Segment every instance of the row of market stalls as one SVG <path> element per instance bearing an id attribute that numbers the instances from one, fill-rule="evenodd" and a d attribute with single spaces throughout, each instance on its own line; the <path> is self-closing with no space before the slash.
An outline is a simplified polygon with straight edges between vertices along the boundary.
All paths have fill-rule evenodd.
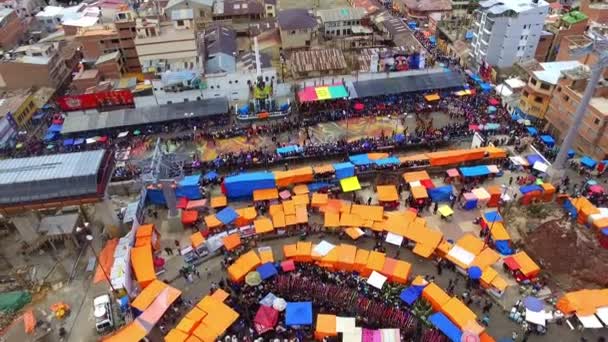
<path id="1" fill-rule="evenodd" d="M 565 294 L 557 301 L 556 306 L 562 313 L 568 316 L 575 315 L 582 324 L 584 328 L 598 329 L 608 327 L 608 289 L 578 290 L 580 291 L 569 292 Z"/>
<path id="2" fill-rule="evenodd" d="M 572 219 L 576 219 L 578 223 L 582 224 L 594 230 L 595 231 L 600 245 L 604 248 L 608 248 L 608 208 L 598 208 L 585 197 L 572 198 L 568 197 L 563 202 L 563 207 Z"/>

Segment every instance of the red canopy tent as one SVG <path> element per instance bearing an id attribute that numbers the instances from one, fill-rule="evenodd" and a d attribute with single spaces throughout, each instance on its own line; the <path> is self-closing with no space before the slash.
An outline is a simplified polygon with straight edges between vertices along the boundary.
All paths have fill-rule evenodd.
<path id="1" fill-rule="evenodd" d="M 288 272 L 296 270 L 295 269 L 295 264 L 293 260 L 286 260 L 288 261 L 284 261 L 281 263 L 281 267 L 284 272 Z"/>
<path id="2" fill-rule="evenodd" d="M 182 224 L 187 225 L 193 224 L 197 221 L 198 217 L 198 211 L 194 210 L 185 210 L 183 211 L 182 212 L 182 219 L 181 217 Z"/>
<path id="3" fill-rule="evenodd" d="M 489 98 L 488 103 L 493 106 L 496 106 L 500 104 L 499 100 L 495 98 Z"/>
<path id="4" fill-rule="evenodd" d="M 278 323 L 279 313 L 278 311 L 271 307 L 263 305 L 261 305 L 255 316 L 254 321 L 254 327 L 258 334 L 262 334 L 269 331 L 273 330 L 277 323 Z"/>
<path id="5" fill-rule="evenodd" d="M 179 197 L 177 200 L 176 208 L 181 209 L 185 209 L 187 208 L 188 200 L 187 198 L 183 197 Z"/>
<path id="6" fill-rule="evenodd" d="M 362 103 L 359 102 L 354 104 L 354 110 L 358 111 L 362 111 L 364 108 L 365 107 L 363 103 Z"/>

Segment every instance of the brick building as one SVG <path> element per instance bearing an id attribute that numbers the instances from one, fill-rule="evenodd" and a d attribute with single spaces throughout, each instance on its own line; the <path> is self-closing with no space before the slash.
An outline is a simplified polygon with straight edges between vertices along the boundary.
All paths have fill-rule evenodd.
<path id="1" fill-rule="evenodd" d="M 48 43 L 42 43 L 40 44 L 23 46 L 4 56 L 0 63 L 0 88 L 7 89 L 15 89 L 36 87 L 50 87 L 56 89 L 63 87 L 70 78 L 71 74 L 66 66 L 66 62 L 58 48 L 58 44 Z"/>
<path id="2" fill-rule="evenodd" d="M 25 28 L 17 14 L 14 10 L 8 9 L 0 9 L 0 49 L 5 50 L 11 49 L 18 44 L 21 39 L 23 39 L 25 32 Z"/>

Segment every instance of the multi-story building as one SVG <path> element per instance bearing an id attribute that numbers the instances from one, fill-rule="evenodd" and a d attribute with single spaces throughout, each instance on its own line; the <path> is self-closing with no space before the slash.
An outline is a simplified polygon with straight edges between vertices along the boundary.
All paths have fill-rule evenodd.
<path id="1" fill-rule="evenodd" d="M 77 5 L 69 7 L 47 6 L 35 15 L 36 20 L 41 24 L 42 28 L 49 32 L 52 32 L 60 28 L 67 21 L 76 21 L 82 18 L 88 17 L 89 18 L 97 18 L 101 17 L 101 11 L 99 7 L 94 6 L 90 6 L 84 3 L 81 3 Z"/>
<path id="2" fill-rule="evenodd" d="M 3 145 L 15 137 L 18 131 L 29 128 L 31 120 L 38 108 L 35 103 L 33 93 L 30 89 L 20 89 L 15 91 L 4 92 L 0 94 L 0 145 Z"/>
<path id="3" fill-rule="evenodd" d="M 487 0 L 479 2 L 479 7 L 474 14 L 474 36 L 471 43 L 470 57 L 473 63 L 478 65 L 484 62 L 498 68 L 508 68 L 518 61 L 530 59 L 534 56 L 549 8 L 548 4 L 543 0 L 513 0 L 507 1 Z"/>
<path id="4" fill-rule="evenodd" d="M 422 20 L 426 20 L 432 13 L 449 13 L 452 9 L 452 4 L 450 0 L 395 0 L 393 3 L 393 8 L 403 14 L 411 18 Z"/>
<path id="5" fill-rule="evenodd" d="M 66 66 L 66 62 L 58 48 L 59 43 L 40 43 L 35 45 L 23 46 L 5 54 L 0 62 L 0 88 L 7 89 L 16 89 L 36 87 L 50 87 L 56 89 L 62 88 L 70 78 L 70 71 Z"/>
<path id="6" fill-rule="evenodd" d="M 136 21 L 136 17 L 134 13 L 130 11 L 124 11 L 114 14 L 114 24 L 118 32 L 118 36 L 121 54 L 123 58 L 125 71 L 130 73 L 141 72 L 141 66 L 135 43 L 135 40 L 137 36 Z"/>
<path id="7" fill-rule="evenodd" d="M 0 8 L 7 9 L 14 9 L 19 18 L 24 18 L 31 17 L 38 13 L 43 6 L 45 6 L 45 1 L 41 0 L 2 0 L 0 3 Z"/>
<path id="8" fill-rule="evenodd" d="M 236 31 L 229 27 L 215 24 L 209 27 L 205 30 L 199 33 L 198 44 L 199 56 L 205 59 L 204 69 L 205 74 L 222 73 L 234 73 L 236 70 L 236 58 L 237 54 Z"/>
<path id="9" fill-rule="evenodd" d="M 590 20 L 602 24 L 608 24 L 608 2 L 605 0 L 580 0 L 580 11 L 588 15 Z"/>
<path id="10" fill-rule="evenodd" d="M 352 35 L 354 30 L 361 27 L 361 22 L 366 16 L 366 11 L 362 8 L 334 8 L 336 9 L 320 10 L 317 11 L 317 17 L 320 19 L 324 36 L 329 38 L 340 37 L 346 37 Z"/>
<path id="11" fill-rule="evenodd" d="M 526 85 L 522 91 L 519 104 L 519 108 L 526 114 L 543 120 L 549 107 L 550 101 L 553 96 L 558 82 L 563 72 L 581 67 L 581 63 L 577 61 L 564 61 L 560 62 L 539 63 L 539 70 L 531 71 Z"/>
<path id="12" fill-rule="evenodd" d="M 560 51 L 559 47 L 564 37 L 575 35 L 581 35 L 586 31 L 588 24 L 588 16 L 579 11 L 573 11 L 566 13 L 561 13 L 555 21 L 545 26 L 546 31 L 541 32 L 541 38 L 535 54 L 538 61 L 556 61 L 557 55 Z M 568 60 L 571 58 L 562 58 L 559 60 Z"/>
<path id="13" fill-rule="evenodd" d="M 549 108 L 545 117 L 548 123 L 546 129 L 559 139 L 563 139 L 572 125 L 577 107 L 580 102 L 590 74 L 588 66 L 566 71 L 557 86 L 549 104 Z M 608 87 L 604 79 L 599 85 L 586 110 L 586 114 L 574 140 L 573 147 L 577 151 L 601 160 L 608 158 Z"/>
<path id="14" fill-rule="evenodd" d="M 10 9 L 0 9 L 0 49 L 5 51 L 17 45 L 20 40 L 23 39 L 25 32 L 25 28 L 21 20 L 17 15 L 15 11 Z"/>
<path id="15" fill-rule="evenodd" d="M 192 16 L 194 21 L 209 22 L 213 20 L 213 9 L 215 1 L 213 0 L 169 0 L 164 8 L 164 12 L 167 17 L 171 17 L 170 13 L 175 10 L 192 10 Z"/>
<path id="16" fill-rule="evenodd" d="M 310 46 L 313 37 L 313 33 L 317 26 L 317 20 L 305 9 L 287 9 L 279 12 L 277 17 L 282 44 L 283 49 L 290 49 L 305 48 Z"/>

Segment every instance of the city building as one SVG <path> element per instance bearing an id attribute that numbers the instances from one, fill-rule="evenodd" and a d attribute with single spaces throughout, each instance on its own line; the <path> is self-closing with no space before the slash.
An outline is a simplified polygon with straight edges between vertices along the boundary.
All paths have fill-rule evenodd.
<path id="1" fill-rule="evenodd" d="M 95 68 L 100 71 L 101 76 L 104 80 L 115 79 L 121 79 L 122 75 L 126 73 L 125 67 L 119 51 L 116 51 L 100 56 L 95 63 Z"/>
<path id="2" fill-rule="evenodd" d="M 577 61 L 564 61 L 560 62 L 556 62 L 540 63 L 538 70 L 531 71 L 526 85 L 522 91 L 519 106 L 520 110 L 527 115 L 543 120 L 548 109 L 551 99 L 554 95 L 555 88 L 563 72 L 573 69 L 581 67 L 581 63 Z"/>
<path id="3" fill-rule="evenodd" d="M 79 72 L 74 76 L 70 85 L 71 94 L 78 94 L 85 93 L 87 89 L 97 86 L 102 80 L 101 74 L 98 69 L 90 69 L 88 70 L 83 70 Z"/>
<path id="4" fill-rule="evenodd" d="M 451 16 L 462 17 L 467 16 L 476 7 L 477 1 L 475 0 L 450 0 L 450 1 L 452 9 Z"/>
<path id="5" fill-rule="evenodd" d="M 164 12 L 167 17 L 170 17 L 172 11 L 181 10 L 191 10 L 193 19 L 197 21 L 205 22 L 209 22 L 213 20 L 213 14 L 214 0 L 169 0 L 164 8 Z"/>
<path id="6" fill-rule="evenodd" d="M 542 61 L 567 60 L 571 58 L 562 56 L 561 58 L 557 58 L 558 53 L 561 52 L 559 48 L 564 37 L 575 35 L 582 35 L 587 29 L 589 23 L 588 16 L 579 11 L 570 11 L 572 12 L 560 13 L 554 21 L 544 26 L 546 30 L 542 32 L 540 41 L 535 54 L 537 60 Z"/>
<path id="7" fill-rule="evenodd" d="M 37 110 L 38 109 L 34 101 L 31 90 L 24 90 L 23 89 L 0 93 L 0 146 L 4 145 L 12 139 L 15 138 L 18 131 L 28 128 L 32 118 Z"/>
<path id="8" fill-rule="evenodd" d="M 39 12 L 42 7 L 46 4 L 44 0 L 2 0 L 0 3 L 0 8 L 5 9 L 13 9 L 16 13 L 19 18 L 25 18 L 32 17 Z"/>
<path id="9" fill-rule="evenodd" d="M 548 123 L 546 129 L 558 139 L 563 140 L 572 125 L 577 107 L 580 102 L 590 74 L 588 67 L 584 66 L 564 72 L 564 76 L 560 79 L 549 104 L 549 108 L 545 117 Z M 591 156 L 596 159 L 603 160 L 608 158 L 608 87 L 605 80 L 601 80 L 587 110 L 586 114 L 574 140 L 573 148 L 579 152 Z"/>
<path id="10" fill-rule="evenodd" d="M 4 55 L 0 62 L 0 88 L 7 89 L 18 89 L 35 87 L 48 87 L 59 89 L 63 87 L 70 78 L 71 74 L 66 65 L 66 61 L 57 47 L 61 45 L 57 43 L 41 43 L 33 45 L 22 46 Z"/>
<path id="11" fill-rule="evenodd" d="M 101 11 L 99 7 L 95 6 L 90 6 L 85 3 L 81 3 L 77 5 L 69 7 L 47 6 L 41 11 L 36 14 L 35 19 L 41 24 L 42 28 L 49 32 L 52 32 L 60 28 L 62 24 L 67 21 L 69 22 L 78 20 L 84 17 L 88 17 L 97 18 L 101 17 Z"/>
<path id="12" fill-rule="evenodd" d="M 336 9 L 320 10 L 317 11 L 317 17 L 320 19 L 324 36 L 328 38 L 343 37 L 349 36 L 355 33 L 360 33 L 361 31 L 366 29 L 361 25 L 363 20 L 366 16 L 366 11 L 362 8 L 334 8 Z"/>
<path id="13" fill-rule="evenodd" d="M 264 6 L 264 2 L 260 0 L 224 0 L 216 2 L 214 8 L 213 19 L 217 21 L 224 20 L 230 20 L 234 23 L 247 23 L 251 21 L 256 21 L 266 17 L 266 10 Z"/>
<path id="14" fill-rule="evenodd" d="M 405 47 L 412 52 L 421 50 L 422 46 L 419 42 L 413 35 L 411 30 L 407 26 L 403 19 L 397 17 L 391 14 L 387 11 L 377 14 L 372 20 L 374 24 L 385 36 L 386 41 L 391 43 L 395 46 L 400 47 Z"/>
<path id="15" fill-rule="evenodd" d="M 289 67 L 295 79 L 333 75 L 339 75 L 347 73 L 348 66 L 345 59 L 344 55 L 340 49 L 312 49 L 305 51 L 297 51 L 292 53 L 289 59 Z"/>
<path id="16" fill-rule="evenodd" d="M 393 8 L 402 14 L 406 15 L 410 18 L 423 20 L 428 19 L 429 15 L 433 13 L 449 13 L 452 9 L 452 4 L 450 0 L 395 0 L 393 3 Z"/>
<path id="17" fill-rule="evenodd" d="M 5 51 L 10 49 L 17 45 L 23 38 L 26 30 L 21 20 L 17 15 L 16 10 L 6 9 L 0 9 L 0 49 Z"/>
<path id="18" fill-rule="evenodd" d="M 317 20 L 305 9 L 287 9 L 279 12 L 277 16 L 282 45 L 283 49 L 294 49 L 310 47 L 314 32 L 317 26 Z"/>
<path id="19" fill-rule="evenodd" d="M 135 13 L 128 11 L 119 11 L 114 16 L 114 24 L 118 32 L 119 44 L 119 49 L 123 58 L 125 72 L 132 73 L 141 72 L 141 66 L 138 54 L 136 49 L 135 40 L 137 36 L 136 21 Z"/>
<path id="20" fill-rule="evenodd" d="M 518 61 L 532 58 L 535 54 L 549 7 L 545 0 L 513 0 L 507 1 L 488 0 L 479 2 L 479 7 L 474 13 L 474 32 L 471 44 L 470 56 L 475 65 L 486 63 L 497 68 L 508 68 Z"/>
<path id="21" fill-rule="evenodd" d="M 376 0 L 347 0 L 347 1 L 352 7 L 357 8 L 361 8 L 365 9 L 368 14 L 375 14 L 383 10 L 384 9 L 382 5 Z"/>
<path id="22" fill-rule="evenodd" d="M 496 93 L 500 96 L 502 104 L 509 114 L 513 114 L 518 107 L 519 109 L 519 105 L 521 97 L 521 93 L 527 83 L 523 81 L 519 78 L 509 78 L 504 81 L 496 86 Z"/>
<path id="23" fill-rule="evenodd" d="M 580 11 L 588 15 L 590 20 L 602 24 L 608 24 L 608 2 L 605 0 L 580 0 Z"/>
<path id="24" fill-rule="evenodd" d="M 549 57 L 551 53 L 553 44 L 555 37 L 555 35 L 551 32 L 543 30 L 540 35 L 540 39 L 535 52 L 534 59 L 541 62 L 545 62 L 549 61 Z"/>
<path id="25" fill-rule="evenodd" d="M 236 31 L 226 26 L 216 24 L 207 28 L 205 31 L 199 33 L 198 43 L 199 47 L 199 55 L 205 59 L 205 66 L 204 68 L 205 74 L 222 73 L 232 73 L 236 71 L 236 58 L 237 54 Z"/>

